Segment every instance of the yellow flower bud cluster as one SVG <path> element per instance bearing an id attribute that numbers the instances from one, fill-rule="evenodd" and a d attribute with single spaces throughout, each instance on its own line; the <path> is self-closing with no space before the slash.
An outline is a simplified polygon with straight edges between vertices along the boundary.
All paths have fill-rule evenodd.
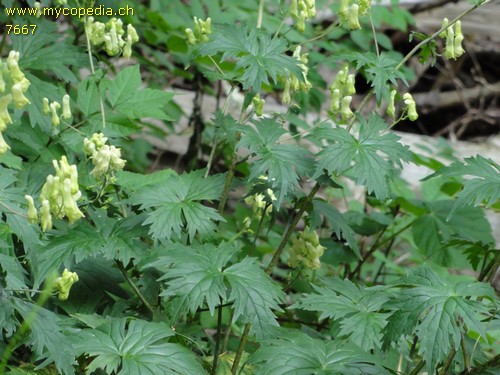
<path id="1" fill-rule="evenodd" d="M 406 111 L 408 119 L 414 121 L 418 119 L 418 114 L 416 108 L 416 103 L 410 93 L 405 93 L 403 96 L 403 100 L 406 106 Z M 397 93 L 397 90 L 392 90 L 390 94 L 390 98 L 389 103 L 387 110 L 388 115 L 394 118 L 395 116 L 395 97 Z"/>
<path id="2" fill-rule="evenodd" d="M 4 63 L 0 58 L 0 155 L 5 153 L 10 148 L 4 139 L 2 134 L 7 128 L 7 124 L 12 123 L 8 108 L 11 103 L 13 103 L 15 109 L 21 109 L 28 104 L 30 104 L 30 102 L 24 95 L 30 85 L 30 81 L 25 76 L 18 64 L 20 53 L 12 50 Z"/>
<path id="3" fill-rule="evenodd" d="M 64 301 L 68 299 L 71 287 L 75 283 L 79 280 L 78 276 L 76 272 L 71 272 L 66 269 L 63 270 L 62 276 L 57 278 L 55 282 L 56 282 L 56 287 L 59 293 L 58 297 L 60 301 Z"/>
<path id="4" fill-rule="evenodd" d="M 91 172 L 92 176 L 97 179 L 109 173 L 109 172 L 123 169 L 125 165 L 125 160 L 121 159 L 121 150 L 113 146 L 106 145 L 107 138 L 101 133 L 94 133 L 90 139 L 86 138 L 84 140 L 84 153 L 89 156 L 95 168 Z"/>
<path id="5" fill-rule="evenodd" d="M 290 104 L 293 93 L 298 91 L 307 92 L 312 88 L 312 84 L 308 80 L 307 76 L 309 69 L 307 65 L 308 61 L 308 53 L 301 54 L 301 47 L 299 44 L 294 51 L 293 56 L 300 62 L 299 66 L 302 70 L 303 82 L 299 80 L 296 76 L 292 75 L 285 78 L 284 85 L 284 89 L 282 97 L 282 102 L 285 104 Z"/>
<path id="6" fill-rule="evenodd" d="M 371 0 L 359 0 L 355 1 L 349 0 L 340 0 L 339 17 L 340 23 L 345 27 L 352 30 L 359 29 L 361 28 L 358 17 L 364 15 L 370 11 L 371 5 Z"/>
<path id="7" fill-rule="evenodd" d="M 352 95 L 356 94 L 355 85 L 355 74 L 348 74 L 349 67 L 346 63 L 341 70 L 337 74 L 329 89 L 331 94 L 330 111 L 333 116 L 340 114 L 343 120 L 347 120 L 353 117 L 355 115 L 350 108 L 350 104 L 352 100 Z"/>
<path id="8" fill-rule="evenodd" d="M 291 239 L 292 241 L 292 245 L 289 251 L 290 255 L 288 262 L 288 266 L 295 268 L 299 266 L 310 269 L 318 269 L 321 265 L 319 258 L 323 255 L 325 248 L 319 242 L 318 234 L 307 227 L 304 230 L 292 235 Z"/>
<path id="9" fill-rule="evenodd" d="M 53 160 L 53 164 L 56 171 L 56 176 L 50 175 L 47 178 L 40 195 L 41 208 L 40 209 L 40 220 L 42 231 L 50 230 L 53 226 L 52 217 L 62 218 L 66 217 L 72 223 L 84 216 L 77 206 L 77 201 L 81 198 L 81 194 L 78 183 L 78 174 L 76 165 L 69 165 L 66 157 L 62 156 L 60 162 Z M 38 223 L 38 213 L 32 197 L 28 195 L 24 196 L 28 202 L 28 210 L 27 214 L 28 220 L 32 223 Z"/>
<path id="10" fill-rule="evenodd" d="M 185 33 L 187 37 L 189 44 L 194 46 L 195 44 L 208 41 L 208 35 L 211 34 L 211 17 L 208 18 L 204 21 L 194 16 L 194 24 L 195 22 L 194 32 L 192 29 L 188 28 L 185 29 Z"/>
<path id="11" fill-rule="evenodd" d="M 92 46 L 99 47 L 103 46 L 109 56 L 115 56 L 122 52 L 122 56 L 127 59 L 131 58 L 133 44 L 139 41 L 138 35 L 134 27 L 130 24 L 127 25 L 126 37 L 122 19 L 112 18 L 106 23 L 95 21 L 93 17 L 88 17 L 86 22 L 85 29 L 89 40 Z"/>
<path id="12" fill-rule="evenodd" d="M 289 12 L 291 16 L 296 22 L 295 27 L 300 32 L 304 32 L 305 28 L 305 21 L 308 19 L 314 18 L 316 15 L 315 0 L 292 0 L 290 5 Z"/>
<path id="13" fill-rule="evenodd" d="M 265 194 L 261 193 L 251 195 L 245 198 L 244 201 L 252 210 L 256 219 L 259 220 L 262 218 L 262 214 L 267 205 L 268 206 L 265 212 L 266 216 L 273 210 L 273 206 L 271 202 L 277 201 L 277 199 L 272 189 L 269 188 L 265 190 Z M 264 183 L 269 180 L 267 176 L 261 175 L 263 176 L 259 176 L 260 183 Z M 247 218 L 245 221 L 245 225 L 248 226 L 250 225 L 251 219 Z"/>
<path id="14" fill-rule="evenodd" d="M 462 44 L 464 37 L 462 33 L 461 21 L 459 20 L 454 23 L 455 29 L 453 29 L 453 26 L 447 28 L 447 30 L 442 32 L 439 36 L 444 39 L 445 37 L 446 41 L 445 51 L 444 55 L 446 59 L 456 59 L 465 53 Z M 448 26 L 449 22 L 447 18 L 443 18 L 442 29 Z"/>
<path id="15" fill-rule="evenodd" d="M 62 99 L 62 104 L 56 101 L 50 103 L 48 98 L 42 98 L 42 107 L 43 113 L 47 115 L 51 113 L 52 119 L 52 123 L 53 127 L 58 127 L 60 124 L 60 117 L 58 111 L 62 108 L 62 112 L 61 117 L 67 120 L 71 118 L 72 116 L 70 105 L 70 98 L 68 94 L 65 94 Z"/>

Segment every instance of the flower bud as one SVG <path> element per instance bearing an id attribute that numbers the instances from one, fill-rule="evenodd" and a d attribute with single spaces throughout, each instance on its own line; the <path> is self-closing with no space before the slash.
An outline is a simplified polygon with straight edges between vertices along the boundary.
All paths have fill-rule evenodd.
<path id="1" fill-rule="evenodd" d="M 41 3 L 39 1 L 35 1 L 34 6 L 35 9 L 37 9 L 36 16 L 36 18 L 40 18 L 41 14 L 42 14 L 41 9 Z"/>
<path id="2" fill-rule="evenodd" d="M 258 96 L 257 94 L 252 100 L 252 102 L 254 106 L 255 112 L 257 116 L 262 116 L 263 114 L 263 109 L 265 102 L 265 100 L 260 98 L 259 94 Z"/>
<path id="3" fill-rule="evenodd" d="M 335 115 L 339 112 L 340 108 L 340 103 L 341 97 L 340 99 L 341 94 L 339 89 L 334 89 L 331 96 L 330 107 L 330 111 Z"/>
<path id="4" fill-rule="evenodd" d="M 358 0 L 359 10 L 359 14 L 361 15 L 365 15 L 370 10 L 371 6 L 371 0 Z"/>
<path id="5" fill-rule="evenodd" d="M 284 90 L 282 96 L 282 103 L 287 105 L 291 103 L 290 86 L 290 81 L 287 79 L 285 82 Z"/>
<path id="6" fill-rule="evenodd" d="M 190 28 L 186 28 L 185 31 L 185 33 L 188 39 L 188 44 L 192 45 L 193 47 L 196 43 L 196 39 L 193 32 Z"/>
<path id="7" fill-rule="evenodd" d="M 14 51 L 10 51 L 10 52 L 7 59 L 7 65 L 11 76 L 13 81 L 16 82 L 22 81 L 25 77 L 21 70 L 20 69 L 18 63 L 20 55 L 19 52 Z"/>
<path id="8" fill-rule="evenodd" d="M 10 94 L 0 97 L 0 132 L 1 132 L 5 131 L 6 127 L 6 125 L 12 123 L 12 121 L 8 110 L 8 106 L 12 100 L 12 96 L 13 95 Z"/>
<path id="9" fill-rule="evenodd" d="M 448 59 L 454 59 L 456 58 L 454 46 L 454 32 L 452 27 L 449 27 L 447 31 L 446 45 L 445 48 L 445 58 Z"/>
<path id="10" fill-rule="evenodd" d="M 79 280 L 77 273 L 73 272 L 70 272 L 65 268 L 61 277 L 56 278 L 56 286 L 59 292 L 59 296 L 58 297 L 60 301 L 64 301 L 68 299 L 71 287 L 75 283 Z"/>
<path id="11" fill-rule="evenodd" d="M 32 223 L 37 223 L 38 219 L 38 215 L 36 207 L 35 207 L 33 198 L 29 195 L 25 195 L 25 198 L 28 202 L 28 206 L 27 217 L 29 222 Z"/>
<path id="12" fill-rule="evenodd" d="M 41 228 L 43 232 L 52 229 L 53 226 L 52 221 L 52 217 L 50 213 L 50 207 L 49 202 L 47 199 L 43 199 L 45 200 L 42 200 L 42 205 L 40 210 L 41 222 Z"/>
<path id="13" fill-rule="evenodd" d="M 392 90 L 390 94 L 390 99 L 389 104 L 387 108 L 387 114 L 392 117 L 394 118 L 395 116 L 395 100 L 396 90 Z"/>
<path id="14" fill-rule="evenodd" d="M 5 141 L 3 137 L 2 132 L 0 132 L 0 155 L 1 155 L 7 152 L 10 148 L 8 144 Z"/>
<path id="15" fill-rule="evenodd" d="M 289 12 L 291 16 L 294 20 L 298 20 L 299 15 L 298 12 L 297 0 L 292 0 L 290 5 Z"/>
<path id="16" fill-rule="evenodd" d="M 130 35 L 133 43 L 137 43 L 139 41 L 139 37 L 135 28 L 134 28 L 132 24 L 128 24 L 127 27 L 127 35 Z"/>
<path id="17" fill-rule="evenodd" d="M 461 22 L 462 21 L 458 20 L 455 25 L 455 33 L 454 46 L 455 58 L 457 58 L 461 56 L 465 51 L 462 46 L 462 42 L 464 38 L 463 34 L 462 33 Z"/>
<path id="18" fill-rule="evenodd" d="M 63 198 L 63 202 L 64 212 L 68 219 L 70 223 L 73 223 L 80 218 L 85 216 L 79 209 L 71 193 L 71 181 L 69 178 L 65 178 L 63 184 L 63 193 L 62 191 Z"/>
<path id="19" fill-rule="evenodd" d="M 440 28 L 444 29 L 448 26 L 449 22 L 448 18 L 444 18 L 442 22 L 442 27 Z M 447 35 L 447 31 L 445 30 L 443 30 L 439 35 L 439 37 L 445 39 Z"/>
<path id="20" fill-rule="evenodd" d="M 25 105 L 30 104 L 30 101 L 24 96 L 22 84 L 21 83 L 17 83 L 12 86 L 11 91 L 12 89 L 12 99 L 15 107 L 19 109 L 24 107 Z"/>
<path id="21" fill-rule="evenodd" d="M 352 30 L 359 29 L 361 28 L 358 17 L 359 11 L 359 5 L 355 4 L 352 4 L 349 10 L 349 28 Z"/>
<path id="22" fill-rule="evenodd" d="M 345 95 L 353 95 L 356 93 L 355 84 L 355 75 L 353 74 L 349 74 L 347 77 L 345 87 L 344 89 Z"/>
<path id="23" fill-rule="evenodd" d="M 66 94 L 63 96 L 62 103 L 62 118 L 66 119 L 70 119 L 72 116 L 70 108 L 70 98 L 68 94 Z"/>
<path id="24" fill-rule="evenodd" d="M 354 116 L 354 114 L 350 108 L 350 105 L 352 98 L 351 96 L 345 96 L 341 101 L 341 108 L 340 113 L 343 119 L 345 120 L 350 118 Z"/>
<path id="25" fill-rule="evenodd" d="M 418 117 L 418 114 L 416 110 L 416 104 L 412 96 L 408 93 L 407 93 L 403 95 L 404 103 L 407 105 L 408 117 L 411 121 L 415 121 Z"/>
<path id="26" fill-rule="evenodd" d="M 306 31 L 305 30 L 305 21 L 307 17 L 306 13 L 302 10 L 299 15 L 296 25 L 296 27 L 297 31 L 302 32 Z"/>
<path id="27" fill-rule="evenodd" d="M 52 124 L 54 127 L 58 127 L 60 124 L 60 120 L 59 116 L 57 112 L 60 108 L 61 107 L 59 103 L 57 102 L 52 102 L 49 106 L 50 109 L 52 114 Z"/>
<path id="28" fill-rule="evenodd" d="M 0 93 L 3 93 L 5 90 L 6 86 L 4 78 L 2 69 L 1 68 L 3 63 L 0 60 Z"/>
<path id="29" fill-rule="evenodd" d="M 43 114 L 47 115 L 47 114 L 51 113 L 51 108 L 50 110 L 49 102 L 48 98 L 44 97 L 42 101 L 42 108 Z"/>

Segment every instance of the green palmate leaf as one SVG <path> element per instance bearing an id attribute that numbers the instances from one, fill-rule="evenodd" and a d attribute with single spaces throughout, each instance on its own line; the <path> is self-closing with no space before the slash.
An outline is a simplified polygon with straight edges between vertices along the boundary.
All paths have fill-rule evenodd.
<path id="1" fill-rule="evenodd" d="M 59 373 L 66 375 L 74 374 L 75 372 L 73 367 L 75 355 L 71 341 L 68 335 L 63 331 L 61 318 L 56 314 L 44 308 L 39 307 L 31 303 L 16 299 L 15 302 L 15 308 L 25 321 L 29 321 L 30 334 L 27 339 L 27 343 L 31 346 L 35 354 L 35 360 L 44 360 L 38 367 L 42 368 L 54 362 Z"/>
<path id="2" fill-rule="evenodd" d="M 351 62 L 356 62 L 356 69 L 364 69 L 368 80 L 373 88 L 376 96 L 378 105 L 380 105 L 382 98 L 388 97 L 390 90 L 389 83 L 397 87 L 397 80 L 401 79 L 408 87 L 408 83 L 403 73 L 396 68 L 399 62 L 387 53 L 382 53 L 378 56 L 374 53 L 371 52 L 367 53 L 353 53 L 340 56 Z"/>
<path id="3" fill-rule="evenodd" d="M 339 334 L 349 336 L 351 341 L 366 351 L 374 349 L 381 346 L 382 330 L 387 323 L 386 319 L 389 314 L 378 312 L 382 307 L 391 297 L 389 293 L 383 291 L 378 288 L 368 288 L 362 289 L 348 280 L 332 279 L 324 279 L 325 287 L 321 287 L 313 286 L 317 293 L 304 295 L 299 302 L 290 307 L 311 311 L 317 311 L 321 312 L 320 319 L 331 318 L 338 319 L 341 329 Z"/>
<path id="4" fill-rule="evenodd" d="M 166 105 L 172 99 L 173 94 L 154 89 L 140 89 L 141 81 L 140 71 L 138 65 L 134 65 L 123 70 L 107 85 L 107 94 L 108 100 L 112 107 L 119 112 L 134 119 L 139 119 L 148 117 L 166 120 L 170 120 L 170 118 L 165 112 Z"/>
<path id="5" fill-rule="evenodd" d="M 75 346 L 77 353 L 95 357 L 87 368 L 87 373 L 100 369 L 110 373 L 118 373 L 122 375 L 151 374 L 205 374 L 204 370 L 193 354 L 179 344 L 169 343 L 167 339 L 175 334 L 165 323 L 154 323 L 141 320 L 132 320 L 127 324 L 127 319 L 117 319 L 93 329 L 84 329 L 78 335 L 78 342 Z"/>
<path id="6" fill-rule="evenodd" d="M 488 314 L 488 305 L 492 301 L 497 304 L 494 292 L 488 284 L 476 282 L 452 284 L 443 280 L 429 268 L 425 265 L 418 268 L 407 277 L 396 291 L 396 298 L 386 304 L 386 308 L 394 309 L 394 313 L 388 318 L 388 323 L 384 330 L 383 348 L 388 349 L 391 343 L 398 341 L 401 336 L 412 334 L 418 334 L 420 346 L 419 351 L 423 357 L 430 372 L 434 372 L 436 366 L 446 358 L 452 349 L 459 350 L 460 341 L 462 332 L 473 331 L 485 338 L 485 328 L 482 322 L 481 314 Z"/>
<path id="7" fill-rule="evenodd" d="M 250 359 L 250 363 L 255 364 L 257 368 L 256 375 L 283 375 L 287 374 L 302 375 L 318 374 L 345 375 L 392 374 L 377 363 L 376 358 L 362 352 L 357 346 L 339 341 L 331 341 L 314 339 L 299 331 L 295 330 L 284 335 L 265 342 Z"/>
<path id="8" fill-rule="evenodd" d="M 205 206 L 199 201 L 208 200 L 218 200 L 223 189 L 225 178 L 224 174 L 203 177 L 203 171 L 197 171 L 188 174 L 178 175 L 174 174 L 166 179 L 165 183 L 143 188 L 133 195 L 131 200 L 135 204 L 141 204 L 142 209 L 154 208 L 148 214 L 148 218 L 144 221 L 144 225 L 151 224 L 150 233 L 154 239 L 170 239 L 173 234 L 180 236 L 184 228 L 192 240 L 198 232 L 201 236 L 210 235 L 216 228 L 215 221 L 224 220 L 215 209 Z"/>
<path id="9" fill-rule="evenodd" d="M 78 84 L 77 95 L 77 103 L 80 110 L 86 117 L 88 117 L 99 112 L 99 100 L 98 87 L 95 76 L 90 76 Z"/>
<path id="10" fill-rule="evenodd" d="M 404 146 L 397 141 L 401 138 L 394 133 L 386 131 L 387 126 L 382 118 L 374 112 L 367 121 L 360 117 L 360 130 L 357 138 L 343 128 L 321 128 L 314 132 L 314 138 L 327 140 L 331 142 L 330 146 L 322 150 L 318 155 L 318 168 L 314 177 L 320 176 L 325 169 L 329 173 L 344 174 L 353 179 L 359 184 L 366 185 L 368 192 L 373 193 L 380 199 L 386 199 L 390 194 L 390 175 L 394 164 L 402 168 L 402 161 L 411 161 L 411 155 L 408 146 Z"/>
<path id="11" fill-rule="evenodd" d="M 466 175 L 476 177 L 471 179 L 466 179 L 463 184 L 463 189 L 457 195 L 457 200 L 452 210 L 449 214 L 450 218 L 458 208 L 469 205 L 490 207 L 500 200 L 500 166 L 490 159 L 485 159 L 479 155 L 475 157 L 465 158 L 465 163 L 456 162 L 451 165 L 440 170 L 426 179 L 441 175 L 453 177 L 460 177 Z"/>
<path id="12" fill-rule="evenodd" d="M 302 81 L 303 79 L 302 70 L 299 66 L 300 62 L 296 58 L 286 55 L 287 47 L 287 41 L 281 37 L 272 38 L 256 29 L 249 30 L 245 27 L 238 27 L 230 25 L 216 25 L 209 41 L 201 44 L 197 51 L 197 55 L 213 55 L 221 53 L 223 60 L 236 59 L 236 69 L 241 70 L 242 74 L 238 79 L 242 84 L 244 90 L 248 90 L 254 93 L 260 92 L 262 84 L 269 84 L 269 77 L 275 84 L 279 76 L 288 76 L 292 74 Z"/>
<path id="13" fill-rule="evenodd" d="M 361 259 L 361 255 L 358 246 L 353 229 L 349 225 L 342 214 L 333 205 L 318 199 L 313 199 L 313 211 L 311 214 L 311 225 L 314 227 L 320 227 L 322 222 L 320 218 L 323 215 L 327 220 L 331 228 L 339 239 L 343 238 L 346 240 L 349 246 L 359 259 Z"/>
<path id="14" fill-rule="evenodd" d="M 451 200 L 444 200 L 424 203 L 427 212 L 419 217 L 412 226 L 412 234 L 416 245 L 423 253 L 434 261 L 447 265 L 453 260 L 453 248 L 445 248 L 443 244 L 452 238 L 473 241 L 478 241 L 484 244 L 494 243 L 494 238 L 492 234 L 491 226 L 481 209 L 473 207 L 462 207 L 457 209 L 452 217 L 448 220 L 450 213 L 454 208 L 454 202 Z"/>
<path id="15" fill-rule="evenodd" d="M 276 207 L 280 207 L 286 195 L 299 187 L 299 183 L 300 175 L 305 175 L 313 166 L 313 161 L 312 156 L 309 151 L 304 148 L 297 145 L 289 144 L 280 144 L 278 140 L 282 135 L 286 133 L 282 126 L 273 119 L 264 119 L 260 121 L 253 121 L 255 128 L 248 126 L 243 130 L 243 134 L 237 148 L 246 148 L 258 158 L 251 166 L 251 173 L 248 179 L 253 180 L 262 175 L 266 175 L 272 187 L 280 189 L 277 195 Z"/>
<path id="16" fill-rule="evenodd" d="M 60 231 L 44 246 L 31 254 L 35 273 L 35 286 L 38 287 L 43 281 L 50 271 L 59 269 L 62 264 L 72 262 L 78 263 L 87 258 L 101 254 L 107 259 L 117 259 L 126 264 L 133 258 L 140 258 L 144 246 L 139 237 L 144 234 L 141 230 L 140 224 L 144 218 L 139 216 L 119 220 L 106 217 L 99 217 L 95 214 L 93 218 L 96 226 L 91 226 L 88 222 L 84 221 L 67 231 Z"/>
<path id="17" fill-rule="evenodd" d="M 233 321 L 238 320 L 245 323 L 252 323 L 252 332 L 261 337 L 267 335 L 269 327 L 278 325 L 273 310 L 281 311 L 279 304 L 283 299 L 283 294 L 281 290 L 263 271 L 252 258 L 245 258 L 240 262 L 227 267 L 229 261 L 237 250 L 229 244 L 224 244 L 217 246 L 207 244 L 190 246 L 176 244 L 168 249 L 168 256 L 162 256 L 156 261 L 148 265 L 160 269 L 165 275 L 159 280 L 167 280 L 166 289 L 161 296 L 174 297 L 170 303 L 176 306 L 177 311 L 175 315 L 183 314 L 188 311 L 194 312 L 206 303 L 212 315 L 220 303 L 232 302 L 234 311 L 233 316 Z"/>

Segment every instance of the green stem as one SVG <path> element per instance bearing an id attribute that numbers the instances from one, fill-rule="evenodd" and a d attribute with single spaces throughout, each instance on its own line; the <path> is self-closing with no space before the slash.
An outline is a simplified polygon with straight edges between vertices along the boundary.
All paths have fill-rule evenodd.
<path id="1" fill-rule="evenodd" d="M 237 160 L 237 154 L 236 150 L 233 150 L 233 154 L 231 164 L 229 170 L 228 170 L 225 183 L 224 188 L 218 208 L 219 213 L 222 214 L 223 212 L 228 199 L 235 171 Z"/>
<path id="2" fill-rule="evenodd" d="M 231 371 L 232 374 L 235 375 L 239 366 L 239 363 L 241 359 L 243 352 L 244 348 L 246 344 L 251 326 L 252 325 L 248 322 L 245 326 L 244 331 L 237 350 Z"/>
<path id="3" fill-rule="evenodd" d="M 259 3 L 258 15 L 257 24 L 257 29 L 259 29 L 262 27 L 262 23 L 264 8 L 264 0 L 260 0 Z"/>
<path id="4" fill-rule="evenodd" d="M 445 362 L 441 371 L 441 375 L 446 375 L 452 363 L 457 351 L 454 347 L 449 354 Z"/>
<path id="5" fill-rule="evenodd" d="M 467 355 L 467 353 L 464 336 L 463 331 L 461 334 L 461 341 L 460 341 L 463 357 L 465 369 L 468 371 L 470 370 L 470 364 L 469 359 Z"/>
<path id="6" fill-rule="evenodd" d="M 425 361 L 423 360 L 418 363 L 418 364 L 412 371 L 409 375 L 417 375 L 420 371 L 425 365 Z"/>
<path id="7" fill-rule="evenodd" d="M 134 292 L 139 298 L 145 307 L 149 310 L 152 315 L 156 312 L 155 311 L 135 284 L 128 274 L 127 270 L 126 270 L 121 261 L 115 259 L 116 264 L 118 268 L 121 272 L 126 280 L 133 290 Z"/>
<path id="8" fill-rule="evenodd" d="M 217 370 L 219 353 L 221 337 L 222 323 L 222 313 L 223 309 L 222 304 L 222 300 L 221 298 L 218 310 L 217 326 L 216 341 L 215 346 L 214 357 L 211 374 L 214 375 L 216 374 Z"/>
<path id="9" fill-rule="evenodd" d="M 380 53 L 377 39 L 376 32 L 372 17 L 371 13 L 371 11 L 369 15 L 371 27 L 374 39 L 375 46 L 377 57 L 380 57 Z"/>

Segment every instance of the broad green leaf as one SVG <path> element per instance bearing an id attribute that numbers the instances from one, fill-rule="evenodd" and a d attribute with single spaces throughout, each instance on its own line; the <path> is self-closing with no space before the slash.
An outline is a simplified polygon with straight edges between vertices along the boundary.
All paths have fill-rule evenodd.
<path id="1" fill-rule="evenodd" d="M 63 330 L 62 319 L 55 313 L 32 303 L 26 302 L 20 299 L 15 299 L 15 308 L 24 320 L 28 320 L 30 331 L 27 342 L 31 347 L 35 355 L 35 360 L 44 360 L 38 367 L 42 368 L 54 362 L 60 374 L 71 375 L 75 373 L 73 365 L 76 364 L 75 359 L 75 353 L 71 341 L 68 336 Z"/>
<path id="2" fill-rule="evenodd" d="M 35 286 L 39 286 L 43 281 L 50 271 L 59 269 L 62 264 L 72 261 L 78 263 L 89 257 L 94 257 L 98 254 L 102 254 L 107 259 L 117 259 L 126 264 L 133 258 L 140 258 L 144 247 L 140 239 L 142 233 L 140 224 L 144 217 L 136 216 L 126 219 L 114 219 L 106 217 L 99 218 L 95 215 L 93 216 L 96 226 L 91 226 L 88 222 L 83 221 L 67 231 L 54 231 L 55 236 L 42 247 L 30 255 L 33 261 L 35 276 Z"/>
<path id="3" fill-rule="evenodd" d="M 166 324 L 149 322 L 142 320 L 131 320 L 127 325 L 127 318 L 113 320 L 94 329 L 84 329 L 78 335 L 78 341 L 75 345 L 75 350 L 80 354 L 86 354 L 94 358 L 87 369 L 88 374 L 100 368 L 109 373 L 118 373 L 122 375 L 153 374 L 206 374 L 194 355 L 178 343 L 170 343 L 166 340 L 175 334 Z"/>
<path id="4" fill-rule="evenodd" d="M 478 206 L 483 205 L 488 208 L 500 200 L 500 166 L 490 159 L 483 158 L 479 155 L 475 157 L 465 158 L 464 163 L 456 162 L 449 166 L 441 169 L 432 175 L 427 177 L 426 179 L 441 175 L 453 177 L 472 176 L 475 178 L 469 179 L 465 179 L 463 183 L 463 188 L 457 195 L 457 200 L 452 210 L 449 214 L 449 219 L 453 216 L 459 208 L 470 205 Z"/>
<path id="5" fill-rule="evenodd" d="M 123 70 L 107 85 L 107 97 L 109 102 L 113 109 L 133 119 L 139 119 L 147 117 L 167 120 L 171 119 L 165 112 L 166 105 L 172 98 L 174 94 L 165 92 L 161 90 L 147 88 L 143 89 L 140 88 L 141 82 L 140 70 L 138 65 L 134 65 Z"/>
<path id="6" fill-rule="evenodd" d="M 332 128 L 323 127 L 314 132 L 314 138 L 320 140 L 329 140 L 331 144 L 318 153 L 318 169 L 313 177 L 319 177 L 325 169 L 329 174 L 346 175 L 361 185 L 366 185 L 368 193 L 374 193 L 378 199 L 387 199 L 390 195 L 390 178 L 394 164 L 402 168 L 402 161 L 411 161 L 411 155 L 408 146 L 404 146 L 397 141 L 401 138 L 392 132 L 386 130 L 387 126 L 382 118 L 374 112 L 367 121 L 359 116 L 360 128 L 358 138 L 351 134 L 345 129 L 340 127 Z"/>
<path id="7" fill-rule="evenodd" d="M 362 289 L 348 280 L 332 279 L 324 279 L 324 287 L 312 286 L 317 293 L 311 294 L 305 294 L 296 304 L 290 307 L 311 311 L 317 311 L 321 312 L 319 319 L 329 318 L 333 318 L 339 322 L 341 329 L 339 334 L 349 336 L 351 341 L 366 351 L 381 347 L 382 330 L 386 324 L 386 319 L 388 314 L 379 312 L 383 306 L 391 297 L 389 293 L 382 291 L 378 288 L 368 288 Z"/>
<path id="8" fill-rule="evenodd" d="M 362 352 L 359 348 L 341 341 L 334 341 L 314 339 L 299 331 L 294 330 L 283 337 L 278 337 L 264 343 L 250 359 L 250 363 L 254 364 L 257 368 L 256 375 L 279 375 L 292 374 L 297 375 L 326 374 L 359 375 L 378 374 L 383 375 L 391 373 L 378 364 L 378 359 Z"/>
<path id="9" fill-rule="evenodd" d="M 312 156 L 309 151 L 302 147 L 292 144 L 280 144 L 279 139 L 282 135 L 286 133 L 282 126 L 273 119 L 263 119 L 260 121 L 252 121 L 256 128 L 249 126 L 245 127 L 240 141 L 237 148 L 247 148 L 251 153 L 256 155 L 258 159 L 253 162 L 251 166 L 251 172 L 249 179 L 254 180 L 262 175 L 266 175 L 272 187 L 280 189 L 277 195 L 276 207 L 280 207 L 286 195 L 299 188 L 299 180 L 301 175 L 305 175 L 313 165 L 313 161 Z"/>
<path id="10" fill-rule="evenodd" d="M 237 250 L 229 244 L 222 244 L 217 247 L 209 244 L 188 246 L 176 244 L 166 249 L 167 256 L 160 256 L 158 260 L 148 265 L 157 268 L 164 273 L 160 280 L 167 280 L 166 289 L 161 295 L 174 298 L 169 302 L 177 309 L 176 315 L 183 314 L 189 311 L 193 313 L 206 303 L 212 316 L 220 303 L 233 303 L 233 321 L 237 320 L 246 323 L 252 323 L 252 332 L 261 337 L 265 336 L 268 332 L 269 327 L 278 325 L 273 310 L 281 311 L 279 304 L 283 299 L 283 294 L 281 290 L 262 269 L 258 266 L 254 258 L 245 258 L 240 262 L 227 267 L 229 261 Z"/>
<path id="11" fill-rule="evenodd" d="M 0 254 L 0 295 L 2 288 L 8 289 L 12 291 L 18 291 L 22 290 L 27 289 L 25 282 L 25 276 L 26 272 L 21 265 L 16 257 L 9 256 L 4 254 Z"/>
<path id="12" fill-rule="evenodd" d="M 144 225 L 151 224 L 150 233 L 154 239 L 170 239 L 173 234 L 180 236 L 184 228 L 192 240 L 198 232 L 202 236 L 209 236 L 216 228 L 215 221 L 224 220 L 215 209 L 203 205 L 200 201 L 218 199 L 223 189 L 225 178 L 223 174 L 203 177 L 203 171 L 197 171 L 188 174 L 178 175 L 174 174 L 168 177 L 164 183 L 148 186 L 134 194 L 130 200 L 135 204 L 140 204 L 142 209 L 154 208 L 148 214 L 148 218 L 144 221 Z"/>
<path id="13" fill-rule="evenodd" d="M 478 282 L 453 284 L 440 278 L 434 271 L 424 265 L 411 272 L 401 285 L 394 287 L 395 298 L 388 302 L 385 307 L 395 312 L 388 318 L 388 323 L 384 329 L 383 348 L 388 349 L 391 343 L 398 341 L 401 336 L 412 334 L 418 334 L 419 340 L 419 351 L 426 363 L 426 368 L 433 373 L 437 365 L 445 359 L 453 348 L 459 350 L 461 334 L 473 331 L 485 338 L 485 327 L 481 319 L 488 316 L 488 304 L 491 308 L 492 303 L 498 305 L 494 292 L 488 284 Z"/>
<path id="14" fill-rule="evenodd" d="M 196 55 L 209 55 L 222 54 L 222 60 L 235 59 L 237 62 L 235 67 L 243 73 L 238 79 L 243 84 L 243 89 L 255 93 L 260 92 L 262 84 L 270 84 L 269 77 L 275 84 L 280 76 L 288 77 L 292 74 L 303 81 L 303 71 L 299 66 L 300 62 L 294 57 L 288 56 L 286 52 L 288 47 L 285 39 L 280 37 L 271 38 L 268 34 L 261 33 L 258 29 L 253 28 L 249 30 L 245 27 L 239 27 L 231 25 L 217 25 L 208 42 L 201 44 Z"/>
<path id="15" fill-rule="evenodd" d="M 450 213 L 455 207 L 453 200 L 444 200 L 424 203 L 427 213 L 419 217 L 412 226 L 412 234 L 416 245 L 426 255 L 430 257 L 432 261 L 439 262 L 445 265 L 450 263 L 453 258 L 453 248 L 445 248 L 443 243 L 448 241 L 452 238 L 473 241 L 478 241 L 484 244 L 493 243 L 494 241 L 490 224 L 486 218 L 484 213 L 480 208 L 472 207 L 462 207 L 455 210 L 455 214 L 450 219 Z"/>
<path id="16" fill-rule="evenodd" d="M 95 79 L 92 75 L 78 84 L 77 95 L 77 104 L 80 110 L 84 116 L 88 117 L 100 111 L 99 106 L 99 100 L 98 87 Z"/>

